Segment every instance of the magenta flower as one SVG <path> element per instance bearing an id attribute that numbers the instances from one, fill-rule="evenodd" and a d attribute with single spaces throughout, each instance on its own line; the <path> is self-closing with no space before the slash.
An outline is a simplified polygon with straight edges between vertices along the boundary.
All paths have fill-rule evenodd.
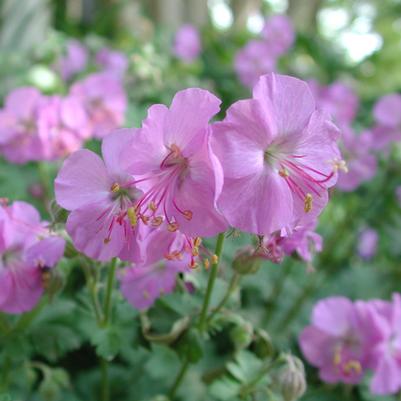
<path id="1" fill-rule="evenodd" d="M 0 110 L 0 152 L 9 162 L 21 164 L 33 160 L 37 160 L 40 149 L 40 141 L 38 135 L 38 130 L 37 121 L 39 112 L 46 100 L 37 89 L 28 87 L 14 89 L 6 98 L 4 108 Z"/>
<path id="2" fill-rule="evenodd" d="M 397 93 L 393 93 L 382 97 L 375 103 L 373 110 L 373 115 L 375 120 L 379 125 L 391 128 L 401 128 L 401 95 Z"/>
<path id="3" fill-rule="evenodd" d="M 373 394 L 382 395 L 395 394 L 401 390 L 401 296 L 394 293 L 392 303 L 377 302 L 373 304 L 375 311 L 372 316 L 371 325 L 371 330 L 375 330 L 379 333 L 378 338 L 371 351 L 371 363 L 374 373 L 370 387 Z"/>
<path id="4" fill-rule="evenodd" d="M 89 137 L 90 133 L 90 128 L 88 119 L 82 105 L 78 100 L 71 96 L 63 98 L 59 96 L 52 96 L 46 100 L 46 102 L 39 112 L 37 124 L 40 144 L 40 156 L 37 157 L 43 160 L 52 160 L 64 157 L 82 147 L 83 141 Z"/>
<path id="5" fill-rule="evenodd" d="M 10 206 L 0 206 L 0 311 L 16 314 L 25 312 L 34 308 L 44 291 L 45 287 L 42 278 L 43 272 L 55 266 L 63 255 L 65 243 L 61 237 L 50 236 L 48 231 L 40 221 L 40 217 L 37 211 L 29 204 L 22 202 L 15 202 Z"/>
<path id="6" fill-rule="evenodd" d="M 271 52 L 267 44 L 261 40 L 250 40 L 243 48 L 239 50 L 235 57 L 234 67 L 240 81 L 243 85 L 252 88 L 258 80 L 260 76 L 275 71 L 276 67 L 276 57 Z"/>
<path id="7" fill-rule="evenodd" d="M 346 165 L 342 171 L 340 171 L 338 180 L 336 187 L 343 191 L 353 191 L 364 182 L 371 180 L 375 176 L 377 169 L 377 162 L 376 157 L 372 154 L 375 144 L 371 132 L 367 131 L 359 135 L 356 135 L 349 126 L 342 125 L 342 139 L 341 144 L 342 154 L 345 160 Z"/>
<path id="8" fill-rule="evenodd" d="M 84 45 L 77 40 L 72 39 L 67 42 L 66 48 L 66 52 L 56 63 L 56 68 L 59 72 L 61 76 L 64 80 L 68 80 L 78 73 L 82 72 L 86 68 L 88 60 L 88 52 Z"/>
<path id="9" fill-rule="evenodd" d="M 378 236 L 377 231 L 371 228 L 365 228 L 360 232 L 358 240 L 358 253 L 363 259 L 368 260 L 374 257 L 376 253 L 377 249 Z"/>
<path id="10" fill-rule="evenodd" d="M 103 71 L 111 74 L 120 79 L 123 77 L 128 67 L 128 60 L 127 56 L 123 53 L 119 51 L 114 50 L 107 48 L 103 48 L 98 51 L 95 57 L 96 58 L 96 62 L 99 66 L 103 68 Z"/>
<path id="11" fill-rule="evenodd" d="M 287 16 L 283 15 L 274 15 L 267 19 L 263 28 L 262 33 L 265 42 L 268 46 L 270 52 L 275 55 L 278 56 L 285 54 L 289 49 L 292 45 L 295 39 L 295 33 L 293 25 L 291 21 Z"/>
<path id="12" fill-rule="evenodd" d="M 120 80 L 109 74 L 105 73 L 97 73 L 89 76 L 83 80 L 76 83 L 71 87 L 70 94 L 81 102 L 89 117 L 92 129 L 92 135 L 98 138 L 103 138 L 111 132 L 122 125 L 124 121 L 127 102 L 126 96 Z"/>
<path id="13" fill-rule="evenodd" d="M 174 97 L 170 109 L 163 105 L 153 105 L 148 111 L 148 116 L 136 138 L 127 150 L 127 154 L 132 162 L 129 169 L 135 178 L 135 185 L 144 192 L 135 205 L 138 220 L 166 222 L 168 229 L 173 232 L 178 229 L 189 237 L 212 236 L 225 230 L 227 224 L 215 207 L 215 198 L 220 192 L 223 180 L 221 169 L 214 169 L 208 146 L 209 127 L 208 122 L 219 110 L 220 100 L 207 91 L 199 89 L 187 89 L 177 93 Z"/>
<path id="14" fill-rule="evenodd" d="M 190 63 L 196 60 L 200 53 L 202 49 L 201 37 L 198 30 L 194 26 L 189 24 L 185 24 L 177 31 L 174 39 L 173 50 L 174 55 L 178 58 L 187 63 Z"/>
<path id="15" fill-rule="evenodd" d="M 140 198 L 140 193 L 132 183 L 133 177 L 126 171 L 132 160 L 131 153 L 125 151 L 137 140 L 134 136 L 134 130 L 121 130 L 107 136 L 103 141 L 102 148 L 103 160 L 94 153 L 88 150 L 79 150 L 66 159 L 55 181 L 56 201 L 64 208 L 71 211 L 67 221 L 66 228 L 72 239 L 76 248 L 88 256 L 101 261 L 109 260 L 118 255 L 123 259 L 136 260 L 138 253 L 136 238 L 137 232 L 137 223 L 134 205 L 135 201 Z"/>
<path id="16" fill-rule="evenodd" d="M 316 111 L 313 97 L 306 83 L 294 78 L 282 75 L 270 74 L 260 78 L 254 89 L 254 99 L 238 101 L 228 109 L 225 121 L 214 124 L 211 139 L 211 147 L 222 166 L 225 178 L 222 192 L 217 203 L 219 208 L 232 226 L 244 231 L 261 235 L 268 235 L 283 229 L 290 229 L 320 214 L 328 199 L 328 188 L 335 184 L 337 177 L 337 170 L 342 164 L 336 141 L 339 134 L 337 129 L 323 113 Z"/>
<path id="17" fill-rule="evenodd" d="M 366 333 L 365 317 L 368 312 L 366 304 L 362 302 L 353 303 L 344 297 L 332 297 L 318 302 L 313 309 L 312 318 L 312 324 L 304 329 L 299 338 L 300 347 L 305 357 L 311 364 L 319 369 L 320 378 L 324 381 L 330 383 L 342 382 L 352 384 L 360 383 L 368 362 L 369 339 Z"/>

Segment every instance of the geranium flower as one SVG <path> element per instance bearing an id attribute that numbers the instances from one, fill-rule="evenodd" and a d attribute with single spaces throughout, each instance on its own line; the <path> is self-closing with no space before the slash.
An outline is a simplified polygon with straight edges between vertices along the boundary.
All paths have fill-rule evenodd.
<path id="1" fill-rule="evenodd" d="M 201 37 L 198 30 L 194 26 L 189 24 L 185 24 L 177 31 L 174 39 L 173 52 L 176 57 L 187 63 L 193 62 L 199 55 L 202 49 Z"/>

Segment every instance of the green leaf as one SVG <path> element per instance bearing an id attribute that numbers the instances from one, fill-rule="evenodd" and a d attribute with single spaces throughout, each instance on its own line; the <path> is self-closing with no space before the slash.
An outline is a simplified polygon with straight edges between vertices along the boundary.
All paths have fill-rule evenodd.
<path id="1" fill-rule="evenodd" d="M 91 340 L 93 346 L 95 346 L 97 355 L 109 361 L 110 361 L 117 355 L 121 348 L 122 340 L 120 332 L 117 328 L 113 326 L 109 326 L 104 329 L 97 331 L 93 336 Z"/>
<path id="2" fill-rule="evenodd" d="M 224 377 L 220 379 L 213 382 L 210 388 L 210 394 L 217 399 L 222 401 L 227 400 L 231 400 L 239 394 L 241 388 L 241 384 L 234 380 L 228 377 Z"/>

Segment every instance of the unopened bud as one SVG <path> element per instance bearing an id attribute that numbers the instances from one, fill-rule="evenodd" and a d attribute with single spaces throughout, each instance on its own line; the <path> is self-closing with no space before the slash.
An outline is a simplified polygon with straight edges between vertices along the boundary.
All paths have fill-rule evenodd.
<path id="1" fill-rule="evenodd" d="M 280 370 L 277 377 L 277 381 L 279 386 L 279 389 L 285 401 L 296 401 L 305 393 L 306 389 L 306 385 L 305 372 L 304 367 L 302 361 L 298 358 L 289 354 L 283 355 L 284 361 L 284 365 Z"/>
<path id="2" fill-rule="evenodd" d="M 252 347 L 253 352 L 259 357 L 263 359 L 272 356 L 274 352 L 274 349 L 270 335 L 264 330 L 260 329 L 256 329 L 253 342 Z"/>
<path id="3" fill-rule="evenodd" d="M 249 346 L 252 341 L 253 335 L 253 327 L 249 322 L 243 321 L 233 327 L 230 332 L 230 337 L 236 349 L 243 349 Z"/>
<path id="4" fill-rule="evenodd" d="M 238 252 L 233 261 L 232 266 L 235 271 L 240 274 L 243 275 L 256 273 L 259 269 L 261 265 L 261 259 L 254 254 L 254 250 L 251 246 L 244 248 Z"/>

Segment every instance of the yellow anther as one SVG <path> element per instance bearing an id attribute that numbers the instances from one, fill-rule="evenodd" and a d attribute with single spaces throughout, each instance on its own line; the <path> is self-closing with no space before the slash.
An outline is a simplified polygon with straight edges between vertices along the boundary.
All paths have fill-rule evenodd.
<path id="1" fill-rule="evenodd" d="M 111 240 L 110 238 L 105 238 L 103 241 L 106 246 Z"/>
<path id="2" fill-rule="evenodd" d="M 167 227 L 168 229 L 168 231 L 173 232 L 177 231 L 179 226 L 178 227 L 178 223 L 174 222 L 170 223 L 169 223 Z"/>
<path id="3" fill-rule="evenodd" d="M 341 364 L 342 357 L 341 359 L 341 349 L 339 349 L 337 348 L 334 354 L 333 359 L 333 363 L 336 367 L 337 366 Z"/>
<path id="4" fill-rule="evenodd" d="M 191 220 L 193 215 L 192 211 L 188 210 L 185 210 L 183 213 L 184 217 L 188 220 Z"/>
<path id="5" fill-rule="evenodd" d="M 341 159 L 342 160 L 335 160 L 333 163 L 333 168 L 335 172 L 339 171 L 340 170 L 344 172 L 344 173 L 348 173 L 349 170 L 347 165 L 346 161 Z"/>
<path id="6" fill-rule="evenodd" d="M 198 267 L 198 263 L 196 262 L 194 262 L 196 261 L 192 259 L 190 263 L 189 262 L 189 267 L 192 269 L 196 269 Z"/>
<path id="7" fill-rule="evenodd" d="M 157 209 L 157 204 L 156 206 L 155 202 L 151 201 L 148 205 L 148 207 L 151 211 L 155 212 Z"/>
<path id="8" fill-rule="evenodd" d="M 289 172 L 286 168 L 282 167 L 279 171 L 279 175 L 284 178 L 285 178 L 289 177 L 290 173 Z"/>
<path id="9" fill-rule="evenodd" d="M 362 368 L 360 362 L 355 360 L 351 360 L 345 364 L 343 368 L 344 373 L 347 375 L 351 374 L 353 372 L 357 375 L 358 375 L 362 372 Z"/>
<path id="10" fill-rule="evenodd" d="M 194 247 L 193 249 L 192 247 L 192 256 L 197 257 L 195 256 L 199 256 L 199 251 L 198 247 Z"/>
<path id="11" fill-rule="evenodd" d="M 202 241 L 203 240 L 199 237 L 196 237 L 194 240 L 194 245 L 195 247 L 199 247 L 201 245 Z"/>
<path id="12" fill-rule="evenodd" d="M 110 192 L 117 193 L 121 190 L 119 189 L 121 189 L 119 184 L 116 181 L 111 187 L 110 189 L 112 191 Z"/>
<path id="13" fill-rule="evenodd" d="M 149 217 L 142 215 L 140 215 L 140 218 L 145 225 L 147 225 L 149 221 Z"/>
<path id="14" fill-rule="evenodd" d="M 149 299 L 150 297 L 150 295 L 148 291 L 146 290 L 143 291 L 143 296 L 145 299 Z"/>
<path id="15" fill-rule="evenodd" d="M 208 270 L 210 267 L 210 263 L 209 259 L 205 258 L 207 259 L 203 259 L 205 260 L 203 261 L 205 269 Z"/>
<path id="16" fill-rule="evenodd" d="M 217 264 L 219 260 L 218 256 L 214 254 L 214 255 L 211 256 L 211 260 L 212 264 L 216 265 Z"/>
<path id="17" fill-rule="evenodd" d="M 134 227 L 136 226 L 138 221 L 136 211 L 134 207 L 129 207 L 127 210 L 127 215 L 130 223 L 132 227 Z"/>
<path id="18" fill-rule="evenodd" d="M 151 222 L 151 225 L 155 227 L 157 227 L 161 225 L 163 221 L 163 218 L 160 216 L 156 216 L 158 217 L 153 218 Z"/>
<path id="19" fill-rule="evenodd" d="M 311 212 L 313 203 L 313 198 L 311 194 L 309 193 L 307 193 L 304 200 L 304 209 L 305 213 Z"/>

